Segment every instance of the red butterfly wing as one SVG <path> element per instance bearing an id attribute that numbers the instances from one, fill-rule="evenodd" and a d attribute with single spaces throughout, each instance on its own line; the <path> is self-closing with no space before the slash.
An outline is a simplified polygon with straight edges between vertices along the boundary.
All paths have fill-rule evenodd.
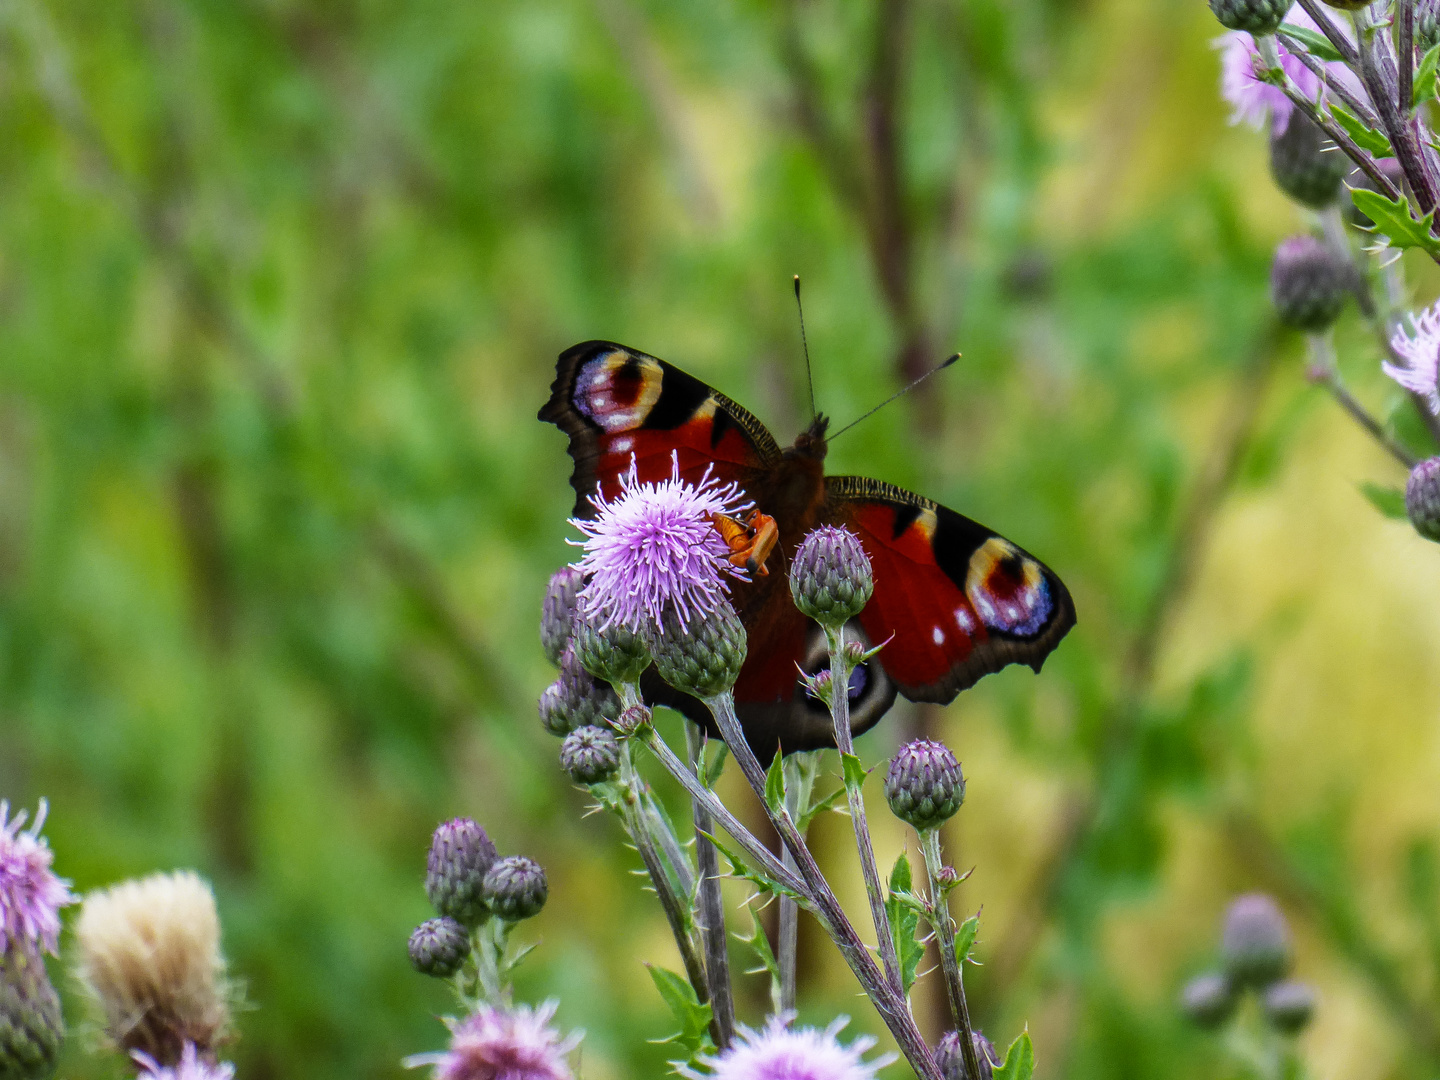
<path id="1" fill-rule="evenodd" d="M 859 618 L 872 642 L 890 641 L 877 656 L 891 680 L 910 700 L 946 703 L 984 676 L 1013 663 L 1026 663 L 1036 671 L 1076 621 L 1073 600 L 1058 576 L 1028 553 L 987 528 L 932 501 L 882 482 L 858 477 L 826 477 L 828 519 L 858 534 L 873 567 L 874 595 Z"/>

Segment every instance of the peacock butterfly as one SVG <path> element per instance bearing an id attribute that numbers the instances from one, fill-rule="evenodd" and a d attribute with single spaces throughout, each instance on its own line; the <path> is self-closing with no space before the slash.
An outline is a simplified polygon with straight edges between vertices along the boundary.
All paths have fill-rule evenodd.
<path id="1" fill-rule="evenodd" d="M 829 666 L 823 632 L 793 606 L 786 579 L 790 562 L 803 537 L 819 524 L 843 525 L 858 535 L 873 567 L 874 596 L 846 633 L 866 643 L 886 643 L 878 655 L 854 672 L 850 685 L 852 729 L 857 736 L 880 720 L 898 693 L 913 701 L 946 703 L 985 675 L 1012 663 L 1026 663 L 1036 671 L 1076 621 L 1072 598 L 1056 574 L 1015 544 L 953 510 L 880 480 L 823 474 L 828 420 L 821 415 L 785 450 L 757 418 L 724 395 L 665 361 L 612 342 L 589 340 L 560 354 L 550 398 L 538 415 L 568 434 L 578 518 L 593 515 L 592 494 L 616 498 L 633 459 L 642 482 L 667 479 L 677 454 L 680 477 L 698 483 L 706 472 L 739 485 L 757 509 L 747 522 L 728 518 L 715 522 L 741 565 L 750 564 L 751 579 L 732 582 L 732 599 L 748 633 L 748 656 L 734 690 L 738 716 L 757 755 L 768 761 L 778 744 L 785 753 L 835 745 L 828 709 L 806 693 L 798 677 Z M 715 733 L 707 707 L 647 676 L 643 686 L 650 699 L 676 708 Z M 767 552 L 778 572 L 762 573 Z"/>

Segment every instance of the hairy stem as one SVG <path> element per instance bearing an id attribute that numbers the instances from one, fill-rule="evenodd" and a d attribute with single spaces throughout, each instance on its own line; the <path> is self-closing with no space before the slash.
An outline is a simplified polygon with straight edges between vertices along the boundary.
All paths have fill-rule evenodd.
<path id="1" fill-rule="evenodd" d="M 1380 423 L 1346 388 L 1339 373 L 1331 337 L 1328 333 L 1308 335 L 1308 343 L 1311 359 L 1309 375 L 1312 380 L 1326 387 L 1336 401 L 1355 421 L 1408 470 L 1418 464 L 1418 459 L 1386 432 Z"/>
<path id="2" fill-rule="evenodd" d="M 948 895 L 938 878 L 943 865 L 939 828 L 920 831 L 921 846 L 927 870 L 932 924 L 937 935 L 940 959 L 952 1012 L 961 1042 L 961 1050 L 968 1076 L 977 1078 L 981 1075 L 964 987 L 960 960 L 956 954 L 955 925 L 949 909 Z"/>
<path id="3" fill-rule="evenodd" d="M 713 819 L 702 801 L 692 799 L 692 811 L 695 830 L 696 861 L 699 878 L 699 904 L 702 940 L 704 944 L 706 972 L 710 987 L 713 1015 L 718 1032 L 715 1045 L 723 1050 L 733 1040 L 735 1024 L 734 1002 L 729 967 L 726 927 L 717 851 L 707 836 L 714 830 Z M 686 722 L 687 746 L 691 768 L 701 778 L 705 768 L 704 736 L 697 726 Z"/>

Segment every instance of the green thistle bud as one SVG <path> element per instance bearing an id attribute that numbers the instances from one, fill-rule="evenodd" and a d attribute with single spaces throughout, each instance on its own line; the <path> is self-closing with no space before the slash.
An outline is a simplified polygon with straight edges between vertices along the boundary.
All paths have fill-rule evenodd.
<path id="1" fill-rule="evenodd" d="M 1317 333 L 1326 329 L 1338 318 L 1351 287 L 1352 275 L 1349 265 L 1325 244 L 1312 236 L 1297 236 L 1286 240 L 1278 248 L 1272 265 L 1271 282 L 1272 299 L 1280 319 L 1292 328 L 1310 333 Z"/>
<path id="2" fill-rule="evenodd" d="M 577 729 L 566 737 L 560 751 L 560 763 L 563 770 L 578 784 L 587 785 L 602 783 L 616 774 L 620 765 L 620 749 L 616 738 L 609 730 L 596 726 L 588 726 Z"/>
<path id="3" fill-rule="evenodd" d="M 497 861 L 486 875 L 484 883 L 484 899 L 495 915 L 511 923 L 532 917 L 540 912 L 548 896 L 548 885 L 544 871 L 539 864 L 524 856 L 512 856 Z"/>
<path id="4" fill-rule="evenodd" d="M 1281 979 L 1289 969 L 1291 958 L 1289 930 L 1285 918 L 1272 898 L 1263 894 L 1256 893 L 1239 896 L 1226 911 L 1222 936 L 1222 955 L 1227 973 L 1237 987 L 1249 986 L 1262 987 Z"/>
<path id="5" fill-rule="evenodd" d="M 1322 209 L 1333 204 L 1341 193 L 1343 180 L 1351 167 L 1350 159 L 1334 148 L 1320 128 L 1297 110 L 1283 132 L 1270 136 L 1270 167 L 1272 176 L 1278 187 L 1297 202 L 1314 209 Z"/>
<path id="6" fill-rule="evenodd" d="M 870 563 L 858 538 L 846 529 L 822 525 L 805 537 L 795 555 L 790 574 L 790 587 L 795 604 L 801 612 L 827 628 L 838 628 L 863 610 L 873 591 L 873 579 Z"/>
<path id="7" fill-rule="evenodd" d="M 1422 56 L 1440 42 L 1440 0 L 1419 0 L 1415 8 L 1413 35 L 1414 46 Z"/>
<path id="8" fill-rule="evenodd" d="M 1270 985 L 1264 992 L 1263 1005 L 1266 1018 L 1275 1029 L 1285 1034 L 1294 1035 L 1303 1030 L 1312 1019 L 1316 1004 L 1316 995 L 1310 986 L 1297 980 L 1284 980 Z"/>
<path id="9" fill-rule="evenodd" d="M 656 669 L 664 681 L 675 688 L 703 699 L 714 697 L 732 688 L 746 657 L 747 639 L 743 624 L 728 601 L 723 601 L 709 614 L 694 613 L 683 627 L 673 608 L 667 609 L 663 617 L 663 627 L 649 640 Z"/>
<path id="10" fill-rule="evenodd" d="M 426 921 L 416 928 L 409 939 L 408 948 L 412 964 L 418 972 L 440 978 L 448 978 L 460 970 L 471 951 L 471 938 L 467 928 L 454 919 L 443 917 Z"/>
<path id="11" fill-rule="evenodd" d="M 631 706 L 623 710 L 617 719 L 611 722 L 611 727 L 619 738 L 628 738 L 639 732 L 650 724 L 652 719 L 651 710 L 646 706 L 641 704 Z"/>
<path id="12" fill-rule="evenodd" d="M 483 828 L 470 818 L 457 818 L 440 825 L 434 832 L 427 861 L 426 894 L 437 913 L 455 920 L 466 926 L 477 926 L 488 914 L 483 894 L 485 876 L 497 859 L 497 850 Z"/>
<path id="13" fill-rule="evenodd" d="M 1411 472 L 1406 486 L 1405 499 L 1407 516 L 1418 534 L 1429 540 L 1440 542 L 1440 457 L 1432 457 L 1417 464 Z"/>
<path id="14" fill-rule="evenodd" d="M 607 724 L 620 714 L 620 700 L 609 685 L 594 678 L 581 664 L 573 640 L 561 657 L 559 677 L 542 695 L 539 701 L 539 713 L 542 724 L 550 734 L 562 737 L 581 726 Z"/>
<path id="15" fill-rule="evenodd" d="M 588 613 L 582 600 L 576 613 L 574 625 L 574 645 L 577 658 L 586 671 L 594 678 L 613 685 L 637 684 L 642 673 L 651 665 L 650 652 L 640 635 L 615 622 L 602 628 L 599 619 Z"/>
<path id="16" fill-rule="evenodd" d="M 542 646 L 548 659 L 558 666 L 572 635 L 577 596 L 583 583 L 583 574 L 576 566 L 565 566 L 555 572 L 549 580 L 542 607 L 541 636 Z"/>
<path id="17" fill-rule="evenodd" d="M 963 803 L 965 792 L 965 783 L 959 763 L 951 751 L 941 743 L 928 740 L 915 740 L 901 748 L 892 760 L 884 784 L 885 795 L 893 813 L 919 831 L 936 828 L 955 814 Z"/>
<path id="18" fill-rule="evenodd" d="M 1372 0 L 1324 0 L 1325 3 L 1334 8 L 1350 11 L 1355 11 L 1369 6 Z"/>
<path id="19" fill-rule="evenodd" d="M 1210 8 L 1222 25 L 1231 30 L 1248 32 L 1252 34 L 1273 34 L 1280 24 L 1295 0 L 1209 0 Z"/>
<path id="20" fill-rule="evenodd" d="M 59 999 L 49 979 L 40 952 L 17 942 L 7 950 L 0 951 L 0 1080 L 44 1080 L 54 1074 L 57 1059 L 65 1033 Z"/>
<path id="21" fill-rule="evenodd" d="M 935 1047 L 935 1059 L 945 1080 L 970 1080 L 965 1063 L 960 1034 L 952 1030 L 944 1035 Z M 992 1042 L 979 1031 L 972 1031 L 972 1041 L 981 1075 L 979 1080 L 992 1080 L 994 1066 L 999 1062 L 1000 1058 Z"/>
<path id="22" fill-rule="evenodd" d="M 1220 973 L 1206 973 L 1196 977 L 1186 984 L 1181 995 L 1181 1009 L 1189 1020 L 1202 1029 L 1212 1029 L 1225 1022 L 1234 1012 L 1237 1000 L 1233 985 L 1225 975 Z"/>

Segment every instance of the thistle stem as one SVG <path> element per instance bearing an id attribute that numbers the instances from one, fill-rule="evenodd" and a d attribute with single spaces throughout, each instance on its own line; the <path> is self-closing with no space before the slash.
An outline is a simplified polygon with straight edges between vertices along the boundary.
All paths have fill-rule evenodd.
<path id="1" fill-rule="evenodd" d="M 777 962 L 780 970 L 780 993 L 779 1008 L 782 1013 L 793 1011 L 797 1008 L 798 928 L 799 906 L 792 897 L 782 896 L 779 901 Z M 786 773 L 786 810 L 797 823 L 798 827 L 809 807 L 815 772 L 815 755 L 810 753 L 790 755 L 783 763 Z M 788 847 L 782 846 L 782 860 L 787 868 L 798 873 L 798 867 Z M 801 826 L 802 838 L 806 834 Z"/>
<path id="2" fill-rule="evenodd" d="M 948 895 L 938 878 L 943 865 L 939 829 L 933 828 L 919 832 L 928 877 L 931 918 L 938 940 L 940 959 L 952 1012 L 961 1041 L 961 1050 L 968 1077 L 981 1077 L 964 987 L 960 960 L 956 955 L 955 924 L 949 908 Z"/>
<path id="3" fill-rule="evenodd" d="M 712 817 L 702 800 L 692 799 L 696 862 L 699 879 L 699 908 L 701 933 L 705 954 L 705 968 L 711 992 L 712 1014 L 718 1030 L 716 1046 L 723 1051 L 734 1037 L 735 1015 L 728 956 L 726 927 L 717 850 L 708 838 L 715 828 Z M 706 766 L 704 736 L 697 726 L 687 722 L 686 729 L 688 754 L 691 768 L 702 783 Z"/>

